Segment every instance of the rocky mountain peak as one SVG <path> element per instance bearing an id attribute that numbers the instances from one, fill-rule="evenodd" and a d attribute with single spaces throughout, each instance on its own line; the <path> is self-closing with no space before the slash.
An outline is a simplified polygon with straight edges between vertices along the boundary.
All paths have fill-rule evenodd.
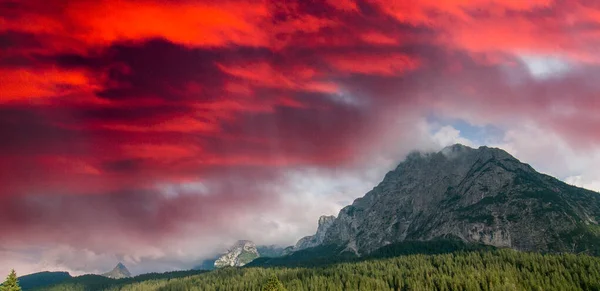
<path id="1" fill-rule="evenodd" d="M 295 246 L 295 250 L 325 244 L 336 244 L 360 254 L 369 252 L 387 244 L 408 240 L 428 240 L 444 237 L 455 237 L 467 242 L 474 242 L 523 250 L 550 251 L 578 251 L 591 252 L 599 238 L 600 228 L 596 222 L 600 220 L 600 194 L 568 185 L 554 178 L 538 173 L 530 166 L 519 161 L 504 150 L 484 146 L 476 149 L 457 144 L 433 153 L 413 152 L 392 171 L 388 172 L 380 183 L 365 195 L 342 209 L 334 220 L 319 219 L 319 227 L 315 235 L 302 238 Z M 580 232 L 582 236 L 572 236 Z"/>
<path id="2" fill-rule="evenodd" d="M 119 279 L 124 278 L 131 277 L 131 273 L 129 271 L 125 266 L 125 265 L 120 262 L 110 271 L 101 275 L 103 276 L 114 279 Z"/>
<path id="3" fill-rule="evenodd" d="M 242 266 L 259 257 L 259 253 L 255 243 L 251 241 L 247 240 L 239 240 L 224 254 L 217 259 L 214 264 L 215 268 L 219 268 L 227 266 L 235 266 L 237 267 Z"/>

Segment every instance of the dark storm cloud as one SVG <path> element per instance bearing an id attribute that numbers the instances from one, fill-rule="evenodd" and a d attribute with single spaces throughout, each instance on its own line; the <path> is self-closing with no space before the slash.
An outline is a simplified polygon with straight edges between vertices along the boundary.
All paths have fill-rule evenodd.
<path id="1" fill-rule="evenodd" d="M 174 101 L 185 99 L 198 102 L 207 101 L 222 98 L 224 81 L 228 77 L 217 67 L 217 62 L 225 60 L 229 61 L 246 60 L 267 55 L 264 50 L 245 48 L 218 50 L 190 48 L 161 39 L 154 39 L 140 43 L 118 43 L 104 50 L 97 56 L 63 55 L 56 58 L 58 65 L 68 68 L 72 67 L 89 69 L 104 72 L 105 79 L 103 88 L 97 92 L 98 97 L 114 100 L 123 100 L 141 98 L 156 98 Z"/>

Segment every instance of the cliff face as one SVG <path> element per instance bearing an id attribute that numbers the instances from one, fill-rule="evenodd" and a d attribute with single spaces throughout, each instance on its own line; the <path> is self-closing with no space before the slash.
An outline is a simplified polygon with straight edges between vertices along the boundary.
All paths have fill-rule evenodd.
<path id="1" fill-rule="evenodd" d="M 530 166 L 519 161 L 503 150 L 485 147 L 474 149 L 460 145 L 453 145 L 437 153 L 413 153 L 393 171 L 387 173 L 383 181 L 363 197 L 355 200 L 353 204 L 342 209 L 337 217 L 330 222 L 314 236 L 302 239 L 296 244 L 302 246 L 326 244 L 338 244 L 358 254 L 364 254 L 391 243 L 407 240 L 429 240 L 442 237 L 454 237 L 466 241 L 530 251 L 561 251 L 599 253 L 600 235 L 600 194 L 568 185 L 552 177 L 538 173 Z"/>
<path id="2" fill-rule="evenodd" d="M 234 266 L 238 267 L 246 264 L 259 257 L 259 254 L 256 245 L 252 241 L 244 240 L 240 240 L 229 249 L 227 253 L 224 254 L 215 261 L 214 266 L 217 268 L 228 266 Z"/>
<path id="3" fill-rule="evenodd" d="M 315 235 L 309 236 L 304 237 L 297 242 L 292 251 L 297 251 L 303 249 L 314 247 L 321 244 L 323 242 L 326 233 L 333 223 L 335 219 L 335 216 L 322 216 L 319 218 L 317 231 Z"/>

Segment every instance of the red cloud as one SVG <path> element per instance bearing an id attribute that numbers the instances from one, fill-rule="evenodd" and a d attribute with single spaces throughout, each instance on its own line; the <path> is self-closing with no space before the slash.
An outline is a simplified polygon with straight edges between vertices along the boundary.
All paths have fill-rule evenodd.
<path id="1" fill-rule="evenodd" d="M 51 36 L 61 39 L 67 36 L 73 37 L 73 44 L 78 42 L 83 45 L 108 44 L 115 41 L 148 39 L 160 37 L 183 45 L 220 46 L 231 44 L 255 46 L 263 46 L 269 41 L 264 31 L 260 29 L 260 24 L 267 20 L 268 8 L 263 1 L 226 1 L 218 2 L 181 1 L 177 3 L 150 1 L 103 1 L 71 3 L 46 7 L 44 1 L 26 1 L 10 4 L 7 13 L 17 13 L 8 19 L 4 18 L 1 23 L 4 28 Z"/>
<path id="2" fill-rule="evenodd" d="M 219 65 L 220 70 L 234 77 L 239 78 L 241 83 L 247 83 L 249 82 L 258 87 L 276 88 L 307 91 L 329 93 L 333 94 L 337 92 L 337 87 L 335 83 L 326 81 L 326 76 L 319 74 L 314 68 L 299 66 L 292 67 L 278 66 L 274 66 L 267 62 L 262 62 L 258 63 L 223 65 Z"/>
<path id="3" fill-rule="evenodd" d="M 94 86 L 94 81 L 89 78 L 85 73 L 80 71 L 56 69 L 55 68 L 27 69 L 23 68 L 17 69 L 0 69 L 0 93 L 3 97 L 0 100 L 1 103 L 24 100 L 35 102 L 52 102 L 43 99 L 50 98 L 54 98 L 75 93 L 81 94 L 87 91 L 91 91 Z"/>
<path id="4" fill-rule="evenodd" d="M 351 54 L 339 56 L 331 56 L 329 60 L 333 67 L 343 72 L 368 74 L 371 75 L 382 75 L 387 76 L 400 75 L 408 71 L 416 69 L 419 65 L 419 61 L 410 56 L 399 53 L 388 55 L 353 55 Z"/>
<path id="5" fill-rule="evenodd" d="M 381 0 L 311 1 L 104 1 L 96 2 L 62 2 L 53 6 L 43 1 L 0 2 L 0 203 L 0 228 L 10 228 L 12 240 L 34 237 L 41 242 L 65 241 L 75 245 L 101 244 L 104 234 L 131 234 L 136 240 L 152 245 L 158 237 L 171 235 L 191 223 L 207 229 L 217 218 L 229 221 L 222 213 L 260 209 L 276 195 L 258 186 L 274 181 L 287 170 L 307 166 L 329 169 L 347 167 L 383 147 L 381 143 L 416 125 L 408 122 L 399 127 L 394 123 L 399 116 L 447 115 L 483 123 L 505 124 L 529 119 L 579 145 L 596 146 L 600 143 L 598 113 L 597 56 L 594 52 L 600 36 L 600 10 L 586 2 L 532 1 L 385 1 Z M 559 57 L 566 69 L 546 79 L 531 75 L 523 55 Z M 199 181 L 214 183 L 208 196 L 195 188 L 193 195 L 175 186 Z M 163 185 L 178 189 L 175 194 L 165 190 Z M 61 236 L 69 228 L 70 236 Z"/>

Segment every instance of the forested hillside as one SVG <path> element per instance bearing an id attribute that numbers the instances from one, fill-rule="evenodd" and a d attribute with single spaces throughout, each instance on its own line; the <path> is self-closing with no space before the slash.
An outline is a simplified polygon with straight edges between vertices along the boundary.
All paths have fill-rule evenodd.
<path id="1" fill-rule="evenodd" d="M 116 286 L 125 286 L 134 284 L 139 282 L 143 282 L 153 280 L 169 280 L 201 274 L 207 272 L 203 270 L 189 270 L 187 271 L 176 271 L 161 273 L 149 273 L 127 278 L 118 279 L 114 279 L 99 275 L 95 275 L 89 274 L 70 278 L 65 280 L 61 283 L 48 287 L 47 286 L 36 288 L 26 288 L 22 286 L 24 291 L 31 290 L 108 290 Z"/>
<path id="2" fill-rule="evenodd" d="M 71 275 L 67 272 L 41 272 L 27 275 L 19 277 L 18 279 L 20 287 L 24 290 L 28 290 L 36 288 L 60 283 L 71 278 Z"/>
<path id="3" fill-rule="evenodd" d="M 263 268 L 259 267 L 239 268 L 226 268 L 206 273 L 179 278 L 165 279 L 153 279 L 132 283 L 120 283 L 100 289 L 95 289 L 85 285 L 85 282 L 63 284 L 40 290 L 62 291 L 99 290 L 123 291 L 156 290 L 261 290 L 271 278 L 276 277 L 287 290 L 524 290 L 600 290 L 600 258 L 585 255 L 524 253 L 512 250 L 504 249 L 500 250 L 465 252 L 461 251 L 447 254 L 427 255 L 420 254 L 362 261 L 346 262 L 321 267 L 305 268 L 289 268 L 285 267 Z"/>

